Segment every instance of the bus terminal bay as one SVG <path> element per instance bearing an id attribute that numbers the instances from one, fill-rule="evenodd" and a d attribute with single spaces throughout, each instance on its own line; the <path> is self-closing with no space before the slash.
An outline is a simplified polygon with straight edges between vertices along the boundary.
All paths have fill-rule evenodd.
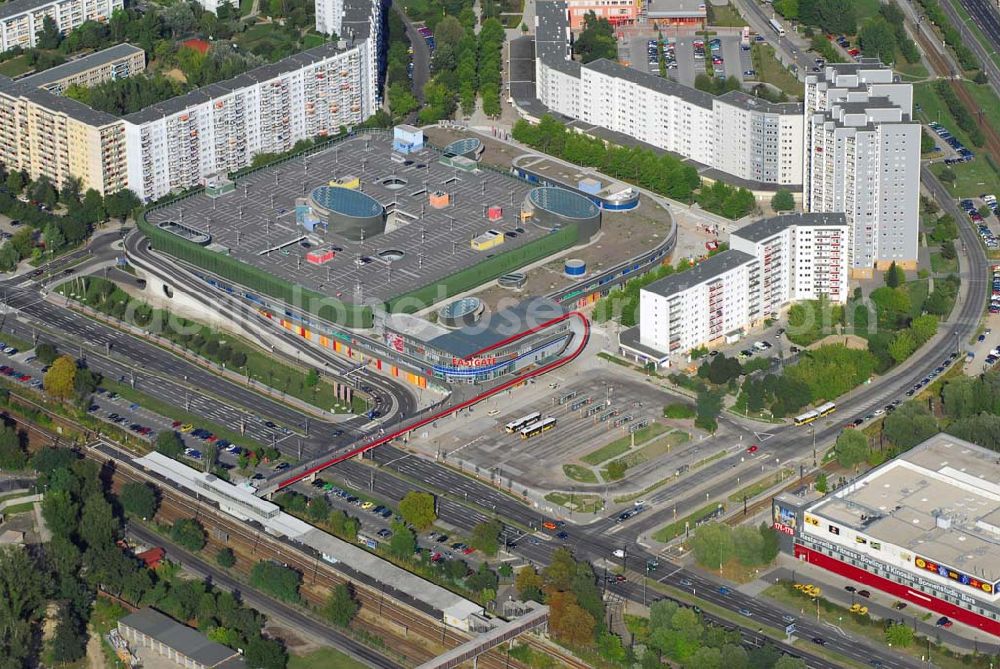
<path id="1" fill-rule="evenodd" d="M 602 496 L 608 491 L 619 494 L 627 489 L 642 489 L 669 476 L 681 476 L 702 461 L 714 457 L 728 442 L 741 443 L 735 432 L 723 423 L 713 439 L 693 425 L 693 419 L 665 419 L 664 406 L 674 403 L 693 405 L 693 401 L 669 393 L 649 380 L 644 381 L 597 358 L 584 364 L 590 371 L 558 371 L 502 394 L 426 427 L 412 435 L 408 447 L 469 473 L 496 482 L 518 494 L 541 497 L 550 491 L 569 491 Z M 606 475 L 609 463 L 623 459 L 628 471 L 625 482 Z"/>

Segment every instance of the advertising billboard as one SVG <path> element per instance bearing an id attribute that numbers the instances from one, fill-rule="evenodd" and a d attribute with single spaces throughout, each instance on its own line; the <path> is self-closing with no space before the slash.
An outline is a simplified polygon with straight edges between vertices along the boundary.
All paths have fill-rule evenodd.
<path id="1" fill-rule="evenodd" d="M 996 584 L 984 581 L 978 578 L 946 566 L 924 557 L 917 555 L 914 558 L 914 565 L 919 569 L 928 571 L 966 586 L 989 594 L 993 594 L 996 588 Z"/>

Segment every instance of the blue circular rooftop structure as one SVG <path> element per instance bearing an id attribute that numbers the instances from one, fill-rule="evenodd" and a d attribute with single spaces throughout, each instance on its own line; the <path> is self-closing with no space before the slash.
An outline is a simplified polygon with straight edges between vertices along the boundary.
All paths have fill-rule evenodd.
<path id="1" fill-rule="evenodd" d="M 326 224 L 329 232 L 338 234 L 354 241 L 360 241 L 385 232 L 385 210 L 382 204 L 370 196 L 358 190 L 335 186 L 319 186 L 310 193 L 310 205 L 314 214 Z"/>
<path id="2" fill-rule="evenodd" d="M 438 320 L 441 325 L 451 328 L 457 328 L 471 325 L 478 321 L 485 309 L 482 300 L 476 297 L 466 297 L 447 303 L 438 310 Z"/>
<path id="3" fill-rule="evenodd" d="M 564 188 L 545 186 L 532 189 L 527 196 L 527 208 L 532 212 L 532 221 L 538 226 L 548 230 L 558 229 L 570 224 L 578 224 L 579 241 L 588 241 L 600 229 L 601 219 L 601 210 L 591 200 L 584 196 Z"/>
<path id="4" fill-rule="evenodd" d="M 477 160 L 483 149 L 482 143 L 478 138 L 470 137 L 457 140 L 445 147 L 444 152 L 446 156 L 462 156 L 473 160 Z"/>
<path id="5" fill-rule="evenodd" d="M 564 188 L 552 187 L 539 187 L 531 190 L 528 195 L 529 201 L 535 207 L 568 219 L 587 219 L 599 214 L 599 208 L 587 198 Z"/>

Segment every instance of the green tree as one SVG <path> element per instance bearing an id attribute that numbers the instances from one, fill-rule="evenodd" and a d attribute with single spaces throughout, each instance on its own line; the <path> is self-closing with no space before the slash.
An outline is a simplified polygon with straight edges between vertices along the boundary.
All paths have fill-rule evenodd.
<path id="1" fill-rule="evenodd" d="M 896 333 L 889 345 L 888 350 L 893 359 L 896 363 L 900 363 L 909 357 L 916 349 L 917 345 L 910 330 L 906 329 Z"/>
<path id="2" fill-rule="evenodd" d="M 233 550 L 227 547 L 219 551 L 216 555 L 216 562 L 222 567 L 228 569 L 236 565 L 236 557 Z"/>
<path id="3" fill-rule="evenodd" d="M 184 518 L 176 521 L 171 528 L 171 539 L 183 547 L 191 551 L 200 551 L 206 544 L 206 533 L 204 528 L 200 522 L 193 518 Z"/>
<path id="4" fill-rule="evenodd" d="M 42 500 L 42 514 L 47 526 L 56 536 L 69 537 L 78 529 L 80 506 L 67 490 L 49 490 Z"/>
<path id="5" fill-rule="evenodd" d="M 836 443 L 835 450 L 838 461 L 840 465 L 846 468 L 855 468 L 866 459 L 868 451 L 868 443 L 864 434 L 857 430 L 853 429 L 844 429 L 838 436 Z"/>
<path id="6" fill-rule="evenodd" d="M 499 547 L 499 536 L 504 527 L 498 519 L 492 519 L 477 524 L 473 529 L 470 541 L 471 546 L 481 551 L 488 556 L 495 556 Z"/>
<path id="7" fill-rule="evenodd" d="M 409 491 L 399 503 L 399 510 L 400 514 L 406 522 L 415 527 L 418 531 L 422 531 L 431 526 L 437 520 L 434 496 L 429 493 L 417 491 Z"/>
<path id="8" fill-rule="evenodd" d="M 590 11 L 584 17 L 583 29 L 577 38 L 574 45 L 574 51 L 581 56 L 582 62 L 586 63 L 603 58 L 614 61 L 617 57 L 617 42 L 614 35 L 614 29 L 607 19 L 597 17 L 594 11 Z"/>
<path id="9" fill-rule="evenodd" d="M 140 482 L 131 482 L 123 485 L 118 496 L 119 501 L 125 511 L 144 519 L 151 519 L 155 515 L 158 503 L 155 490 L 148 484 Z"/>
<path id="10" fill-rule="evenodd" d="M 299 589 L 302 577 L 299 572 L 277 563 L 266 561 L 260 561 L 253 567 L 250 577 L 251 585 L 262 590 L 280 600 L 288 602 L 296 602 L 300 601 Z"/>
<path id="11" fill-rule="evenodd" d="M 783 655 L 773 664 L 773 669 L 807 669 L 807 664 L 802 658 L 794 657 L 788 655 Z"/>
<path id="12" fill-rule="evenodd" d="M 774 211 L 789 211 L 794 210 L 795 206 L 793 195 L 788 189 L 779 189 L 771 199 L 771 206 Z"/>
<path id="13" fill-rule="evenodd" d="M 44 365 L 51 365 L 58 356 L 58 352 L 56 348 L 52 343 L 42 342 L 37 345 L 34 352 L 39 362 Z"/>
<path id="14" fill-rule="evenodd" d="M 890 288 L 896 288 L 902 285 L 905 281 L 905 272 L 893 261 L 884 275 L 884 284 Z"/>
<path id="15" fill-rule="evenodd" d="M 35 626 L 41 617 L 45 601 L 47 575 L 33 563 L 27 551 L 18 546 L 0 547 L 0 646 L 5 665 L 12 667 L 26 666 L 29 656 L 32 652 Z"/>
<path id="16" fill-rule="evenodd" d="M 38 49 L 51 50 L 58 49 L 62 39 L 62 35 L 56 22 L 52 16 L 45 15 L 43 19 L 42 27 L 36 34 L 36 45 Z"/>
<path id="17" fill-rule="evenodd" d="M 8 173 L 6 179 L 6 185 L 9 191 L 15 196 L 20 194 L 25 186 L 26 180 L 23 173 L 17 170 L 13 170 Z"/>
<path id="18" fill-rule="evenodd" d="M 883 432 L 886 438 L 894 445 L 901 449 L 908 449 L 924 441 L 938 432 L 937 422 L 921 402 L 911 401 L 903 404 L 886 416 L 883 422 Z"/>
<path id="19" fill-rule="evenodd" d="M 525 565 L 518 570 L 515 579 L 515 585 L 520 599 L 526 601 L 530 600 L 538 602 L 543 602 L 543 596 L 542 590 L 543 584 L 543 580 L 534 567 L 530 565 Z"/>
<path id="20" fill-rule="evenodd" d="M 165 430 L 157 434 L 155 445 L 157 452 L 167 456 L 175 458 L 184 453 L 184 444 L 180 436 L 176 431 L 170 430 Z"/>
<path id="21" fill-rule="evenodd" d="M 815 483 L 815 487 L 816 491 L 825 494 L 828 490 L 828 483 L 827 476 L 825 472 L 821 472 L 816 476 Z"/>
<path id="22" fill-rule="evenodd" d="M 43 377 L 43 384 L 45 391 L 54 397 L 62 400 L 66 400 L 72 397 L 75 391 L 75 381 L 77 370 L 77 363 L 71 356 L 63 355 L 55 360 Z"/>
<path id="23" fill-rule="evenodd" d="M 887 643 L 898 648 L 904 648 L 910 646 L 914 639 L 914 630 L 906 624 L 891 624 L 885 630 L 885 639 Z"/>
<path id="24" fill-rule="evenodd" d="M 896 34 L 892 26 L 883 18 L 875 17 L 865 22 L 858 35 L 859 45 L 864 56 L 877 58 L 883 63 L 888 65 L 894 63 L 897 46 Z"/>
<path id="25" fill-rule="evenodd" d="M 922 345 L 934 336 L 937 332 L 939 319 L 936 315 L 930 314 L 925 314 L 912 319 L 910 326 L 910 330 L 917 346 Z"/>
<path id="26" fill-rule="evenodd" d="M 417 541 L 413 530 L 402 523 L 393 523 L 392 528 L 393 534 L 390 540 L 389 547 L 390 553 L 401 559 L 408 559 L 413 557 L 417 549 Z"/>
<path id="27" fill-rule="evenodd" d="M 288 659 L 287 652 L 277 640 L 263 638 L 256 634 L 249 639 L 245 647 L 244 660 L 250 669 L 285 669 Z"/>
<path id="28" fill-rule="evenodd" d="M 86 653 L 87 637 L 84 624 L 69 605 L 65 604 L 61 609 L 51 642 L 52 659 L 61 662 L 74 662 L 84 657 Z"/>
<path id="29" fill-rule="evenodd" d="M 335 586 L 323 610 L 324 614 L 329 621 L 340 627 L 347 627 L 354 618 L 360 607 L 354 596 L 353 589 L 349 583 L 342 583 Z"/>
<path id="30" fill-rule="evenodd" d="M 736 548 L 732 528 L 725 524 L 712 522 L 696 527 L 691 542 L 691 548 L 699 564 L 707 568 L 717 569 L 736 555 Z"/>
<path id="31" fill-rule="evenodd" d="M 8 471 L 15 471 L 23 469 L 28 465 L 28 456 L 23 444 L 25 440 L 16 430 L 13 426 L 5 425 L 0 428 L 0 470 Z"/>

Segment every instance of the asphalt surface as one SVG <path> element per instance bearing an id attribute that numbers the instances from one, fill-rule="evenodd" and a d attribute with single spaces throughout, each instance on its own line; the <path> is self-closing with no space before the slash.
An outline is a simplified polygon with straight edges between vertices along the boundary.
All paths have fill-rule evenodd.
<path id="1" fill-rule="evenodd" d="M 342 651 L 368 666 L 389 669 L 396 669 L 401 666 L 347 635 L 321 624 L 311 617 L 230 577 L 227 572 L 180 547 L 162 535 L 153 532 L 138 524 L 128 524 L 127 534 L 148 545 L 164 547 L 170 560 L 183 564 L 187 570 L 205 579 L 215 586 L 238 595 L 241 601 L 252 608 L 267 615 L 271 620 L 284 622 L 297 632 L 305 634 L 311 639 L 325 643 Z"/>
<path id="2" fill-rule="evenodd" d="M 429 47 L 412 22 L 398 4 L 393 3 L 393 9 L 401 16 L 413 49 L 412 60 L 414 66 L 412 76 L 412 90 L 415 97 L 422 103 L 424 96 L 424 87 L 430 77 L 430 68 L 431 56 Z"/>

